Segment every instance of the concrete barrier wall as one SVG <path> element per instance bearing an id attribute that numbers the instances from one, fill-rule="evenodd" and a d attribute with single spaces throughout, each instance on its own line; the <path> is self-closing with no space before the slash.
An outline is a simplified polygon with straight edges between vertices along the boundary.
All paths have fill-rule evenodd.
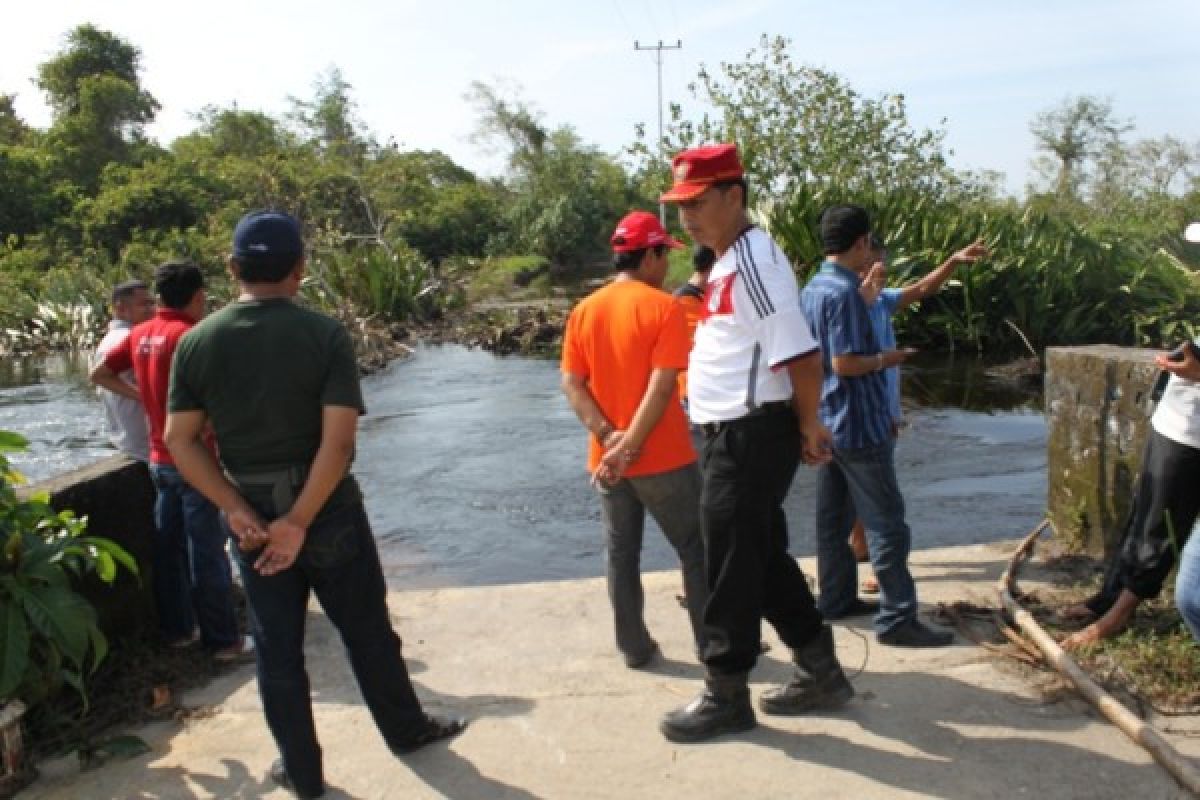
<path id="1" fill-rule="evenodd" d="M 154 532 L 153 511 L 155 491 L 146 466 L 123 456 L 114 456 L 91 465 L 30 486 L 26 491 L 42 490 L 49 493 L 51 505 L 57 510 L 70 509 L 78 516 L 88 517 L 88 534 L 110 538 L 132 554 L 139 564 L 140 575 L 136 580 L 123 571 L 115 584 L 107 585 L 94 578 L 86 581 L 81 590 L 97 608 L 102 629 L 110 635 L 125 636 L 153 628 L 156 624 L 156 613 L 151 587 L 151 563 Z"/>
<path id="2" fill-rule="evenodd" d="M 1111 552 L 1118 540 L 1128 512 L 1153 409 L 1151 391 L 1159 371 L 1151 361 L 1158 351 L 1098 345 L 1094 346 L 1048 348 L 1045 392 L 1048 450 L 1048 515 L 1062 538 L 1071 545 L 1091 553 Z"/>
<path id="3" fill-rule="evenodd" d="M 1060 535 L 1072 546 L 1094 553 L 1109 552 L 1116 543 L 1130 504 L 1152 409 L 1150 393 L 1158 372 L 1151 359 L 1159 351 L 1099 346 L 1048 348 L 1045 396 L 1048 449 L 1048 513 Z M 141 565 L 141 583 L 123 575 L 112 588 L 93 580 L 85 590 L 100 612 L 103 627 L 110 633 L 138 632 L 156 624 L 151 584 L 154 491 L 146 466 L 120 455 L 30 487 L 49 491 L 54 508 L 68 508 L 89 519 L 89 532 L 118 541 Z"/>

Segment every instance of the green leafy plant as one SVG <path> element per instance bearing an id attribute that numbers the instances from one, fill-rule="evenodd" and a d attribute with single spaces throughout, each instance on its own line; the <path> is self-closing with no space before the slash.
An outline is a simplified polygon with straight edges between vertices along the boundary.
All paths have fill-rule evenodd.
<path id="1" fill-rule="evenodd" d="M 96 612 L 72 582 L 92 574 L 107 584 L 113 582 L 121 566 L 137 575 L 136 561 L 122 548 L 108 539 L 85 535 L 87 518 L 78 518 L 69 510 L 55 511 L 44 492 L 21 497 L 14 488 L 24 480 L 9 462 L 8 454 L 23 451 L 29 443 L 19 434 L 0 430 L 0 704 L 16 697 L 32 707 L 66 683 L 80 693 L 86 705 L 85 680 L 105 658 L 109 645 L 98 625 Z"/>
<path id="2" fill-rule="evenodd" d="M 1079 224 L 1061 212 L 994 204 L 964 204 L 912 190 L 850 192 L 804 185 L 774 204 L 766 213 L 771 231 L 793 262 L 804 282 L 823 259 L 817 234 L 821 210 L 834 203 L 855 202 L 869 208 L 873 226 L 889 250 L 890 283 L 900 286 L 935 267 L 948 255 L 976 239 L 982 239 L 992 252 L 982 263 L 959 269 L 941 292 L 897 316 L 896 325 L 902 341 L 926 349 L 986 351 L 1006 354 L 1053 345 L 1104 343 L 1139 346 L 1168 346 L 1189 335 L 1200 304 L 1200 278 L 1182 266 L 1150 238 L 1095 231 Z"/>

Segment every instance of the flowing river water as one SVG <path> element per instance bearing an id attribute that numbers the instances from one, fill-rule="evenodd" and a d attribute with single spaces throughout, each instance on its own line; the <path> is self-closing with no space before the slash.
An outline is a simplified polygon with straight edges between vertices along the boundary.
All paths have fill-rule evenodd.
<path id="1" fill-rule="evenodd" d="M 559 390 L 558 366 L 554 361 L 492 355 L 455 346 L 422 347 L 410 358 L 364 380 L 368 414 L 361 422 L 355 470 L 363 486 L 385 569 L 396 587 L 462 586 L 578 578 L 604 574 L 600 510 L 584 469 L 585 435 Z M 916 548 L 990 541 L 1023 535 L 1043 517 L 1046 497 L 1045 425 L 1038 397 L 989 380 L 976 363 L 940 356 L 917 360 L 903 375 L 908 425 L 900 437 L 895 458 Z M 12 460 L 31 480 L 40 480 L 111 454 L 100 405 L 87 383 L 83 358 L 57 357 L 45 360 L 0 362 L 0 429 L 16 430 L 31 440 L 31 451 Z M 814 553 L 814 471 L 801 466 L 787 502 L 792 551 L 799 556 Z M 650 520 L 642 563 L 650 570 L 673 565 L 674 555 Z"/>

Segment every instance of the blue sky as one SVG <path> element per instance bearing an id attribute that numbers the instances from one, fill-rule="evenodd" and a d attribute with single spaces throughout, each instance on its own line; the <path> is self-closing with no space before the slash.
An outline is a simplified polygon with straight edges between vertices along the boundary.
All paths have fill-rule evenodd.
<path id="1" fill-rule="evenodd" d="M 1033 151 L 1029 119 L 1069 95 L 1094 94 L 1110 97 L 1118 114 L 1135 122 L 1134 138 L 1173 134 L 1193 143 L 1200 139 L 1200 6 L 1195 0 L 1010 0 L 1006 2 L 861 0 L 852 4 L 790 0 L 594 0 L 586 3 L 534 0 L 421 0 L 293 0 L 287 3 L 222 0 L 183 4 L 129 0 L 38 0 L 5 10 L 7 38 L 0 54 L 0 91 L 18 93 L 17 111 L 34 125 L 45 126 L 50 117 L 32 80 L 37 65 L 61 49 L 65 32 L 85 20 L 118 34 L 142 49 L 144 83 L 163 106 L 150 134 L 165 143 L 195 127 L 191 114 L 208 104 L 283 113 L 289 95 L 310 98 L 314 79 L 334 64 L 352 86 L 360 115 L 380 140 L 393 138 L 406 147 L 442 149 L 468 168 L 494 174 L 501 162 L 469 140 L 477 114 L 462 96 L 473 80 L 514 83 L 552 126 L 571 124 L 583 139 L 613 153 L 632 140 L 636 123 L 656 124 L 656 77 L 652 54 L 635 52 L 632 42 L 683 41 L 683 49 L 664 55 L 664 95 L 695 110 L 686 88 L 701 66 L 741 59 L 764 33 L 792 38 L 794 60 L 836 71 L 863 94 L 904 93 L 916 125 L 944 125 L 956 168 L 1002 170 L 1014 192 L 1024 187 Z"/>

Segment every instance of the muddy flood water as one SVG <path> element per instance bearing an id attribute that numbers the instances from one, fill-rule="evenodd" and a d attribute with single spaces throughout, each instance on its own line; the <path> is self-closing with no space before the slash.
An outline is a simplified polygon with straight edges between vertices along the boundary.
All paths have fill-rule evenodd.
<path id="1" fill-rule="evenodd" d="M 396 587 L 462 586 L 592 577 L 603 574 L 604 562 L 598 503 L 584 470 L 585 434 L 559 391 L 559 371 L 554 361 L 492 355 L 453 346 L 419 348 L 414 356 L 364 380 L 368 416 L 362 418 L 355 471 L 362 483 L 387 574 Z M 908 423 L 896 449 L 898 471 L 917 548 L 1009 539 L 1026 533 L 1042 518 L 1046 500 L 1045 427 L 1039 396 L 987 378 L 976 361 L 930 355 L 905 368 L 904 385 Z M 34 481 L 110 456 L 100 405 L 87 385 L 81 360 L 58 358 L 39 362 L 10 362 L 0 365 L 0 428 L 19 431 L 33 442 L 30 452 L 13 460 Z M 787 503 L 793 553 L 804 556 L 814 553 L 814 472 L 801 466 Z M 650 570 L 671 567 L 674 556 L 651 520 L 648 524 L 643 562 Z"/>

